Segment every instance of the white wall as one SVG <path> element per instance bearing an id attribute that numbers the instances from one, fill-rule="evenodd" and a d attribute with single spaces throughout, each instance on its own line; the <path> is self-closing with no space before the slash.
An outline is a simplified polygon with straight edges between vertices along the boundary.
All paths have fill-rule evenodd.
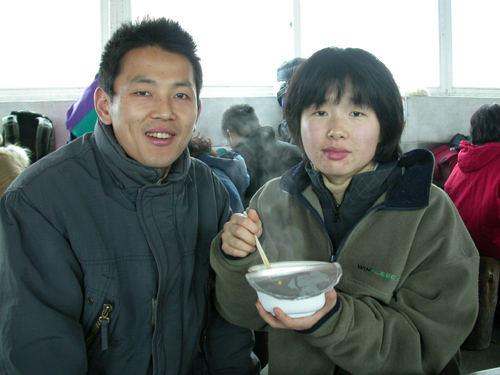
<path id="1" fill-rule="evenodd" d="M 457 133 L 468 134 L 470 117 L 481 105 L 496 102 L 500 103 L 500 98 L 428 97 L 407 97 L 407 123 L 402 140 L 402 146 L 405 151 L 418 147 L 432 148 L 439 144 L 446 143 Z M 275 97 L 257 97 L 243 98 L 208 98 L 202 99 L 202 112 L 197 127 L 200 132 L 206 134 L 212 139 L 214 146 L 221 146 L 227 144 L 220 131 L 220 122 L 223 111 L 232 104 L 246 103 L 254 106 L 263 125 L 270 125 L 276 129 L 282 118 L 282 110 Z M 56 148 L 66 144 L 68 137 L 68 132 L 65 127 L 65 114 L 73 101 L 34 101 L 32 102 L 0 102 L 0 117 L 6 116 L 13 110 L 31 110 L 47 116 L 52 120 L 56 129 Z"/>
<path id="2" fill-rule="evenodd" d="M 416 97 L 407 97 L 407 125 L 403 134 L 402 141 L 402 146 L 405 151 L 418 147 L 430 148 L 434 148 L 437 143 L 447 143 L 456 133 L 469 134 L 470 119 L 472 115 L 478 108 L 484 104 L 490 104 L 494 102 L 500 103 L 500 98 L 452 97 Z"/>

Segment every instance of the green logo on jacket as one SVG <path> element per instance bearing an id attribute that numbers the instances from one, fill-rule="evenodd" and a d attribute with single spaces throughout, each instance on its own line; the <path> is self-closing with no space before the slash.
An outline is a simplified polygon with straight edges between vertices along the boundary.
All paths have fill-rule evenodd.
<path id="1" fill-rule="evenodd" d="M 382 272 L 365 266 L 359 265 L 358 264 L 358 268 L 365 271 L 371 272 L 381 277 L 387 278 L 395 281 L 399 281 L 400 280 L 400 276 L 398 276 L 391 274 L 387 272 Z"/>

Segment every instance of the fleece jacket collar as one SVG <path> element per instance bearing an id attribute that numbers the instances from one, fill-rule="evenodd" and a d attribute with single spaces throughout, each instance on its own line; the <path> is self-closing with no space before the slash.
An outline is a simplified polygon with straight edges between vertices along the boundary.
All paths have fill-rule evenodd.
<path id="1" fill-rule="evenodd" d="M 429 202 L 430 186 L 432 182 L 432 176 L 434 168 L 434 159 L 432 154 L 429 150 L 423 149 L 415 149 L 403 155 L 398 162 L 398 166 L 402 168 L 403 174 L 395 184 L 391 186 L 386 195 L 383 206 L 389 209 L 419 209 L 428 206 Z M 302 162 L 284 174 L 280 182 L 280 186 L 283 191 L 295 196 L 301 195 L 305 188 L 311 184 L 310 178 L 305 169 L 305 163 Z M 384 168 L 383 165 L 378 168 Z"/>

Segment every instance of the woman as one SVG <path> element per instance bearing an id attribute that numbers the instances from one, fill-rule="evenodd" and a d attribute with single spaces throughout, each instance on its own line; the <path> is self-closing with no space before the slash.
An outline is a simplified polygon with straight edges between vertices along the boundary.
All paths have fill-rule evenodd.
<path id="1" fill-rule="evenodd" d="M 473 330 L 465 342 L 463 348 L 474 350 L 486 349 L 490 345 L 494 318 L 497 302 L 496 295 L 498 288 L 498 272 L 500 265 L 500 105 L 494 103 L 490 105 L 483 105 L 472 115 L 470 123 L 470 135 L 471 143 L 462 140 L 457 163 L 444 187 L 446 191 L 456 206 L 480 254 L 480 270 L 479 285 L 480 307 L 478 317 Z M 497 276 L 492 278 L 492 274 Z"/>
<path id="2" fill-rule="evenodd" d="M 484 105 L 477 110 L 471 118 L 470 138 L 472 143 L 462 141 L 457 165 L 451 174 L 445 185 L 445 190 L 456 205 L 464 222 L 472 237 L 480 254 L 488 257 L 500 258 L 500 200 L 499 196 L 500 188 L 500 104 L 494 103 L 490 105 Z"/>
<path id="3" fill-rule="evenodd" d="M 269 374 L 440 374 L 459 374 L 459 347 L 472 328 L 477 312 L 477 288 L 478 254 L 456 209 L 443 191 L 432 185 L 433 157 L 428 150 L 414 150 L 401 155 L 399 144 L 404 124 L 401 96 L 391 73 L 376 57 L 360 49 L 327 48 L 319 51 L 302 64 L 293 77 L 285 101 L 285 116 L 295 143 L 304 150 L 305 160 L 278 179 L 268 182 L 252 199 L 248 216 L 235 214 L 212 244 L 211 263 L 217 274 L 218 311 L 230 322 L 257 330 L 269 330 Z M 254 233 L 259 237 L 270 261 L 304 260 L 337 261 L 342 265 L 344 273 L 338 285 L 328 292 L 325 306 L 310 317 L 292 319 L 276 308 L 275 316 L 265 311 L 244 276 L 249 266 L 262 263 L 254 248 Z"/>

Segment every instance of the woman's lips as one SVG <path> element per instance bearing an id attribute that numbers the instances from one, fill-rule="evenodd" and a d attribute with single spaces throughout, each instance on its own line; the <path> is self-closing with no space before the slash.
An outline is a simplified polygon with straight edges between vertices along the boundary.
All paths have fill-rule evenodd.
<path id="1" fill-rule="evenodd" d="M 323 149 L 324 154 L 326 155 L 328 159 L 333 160 L 341 160 L 348 156 L 350 152 L 347 149 L 343 148 L 332 147 L 328 147 Z"/>

